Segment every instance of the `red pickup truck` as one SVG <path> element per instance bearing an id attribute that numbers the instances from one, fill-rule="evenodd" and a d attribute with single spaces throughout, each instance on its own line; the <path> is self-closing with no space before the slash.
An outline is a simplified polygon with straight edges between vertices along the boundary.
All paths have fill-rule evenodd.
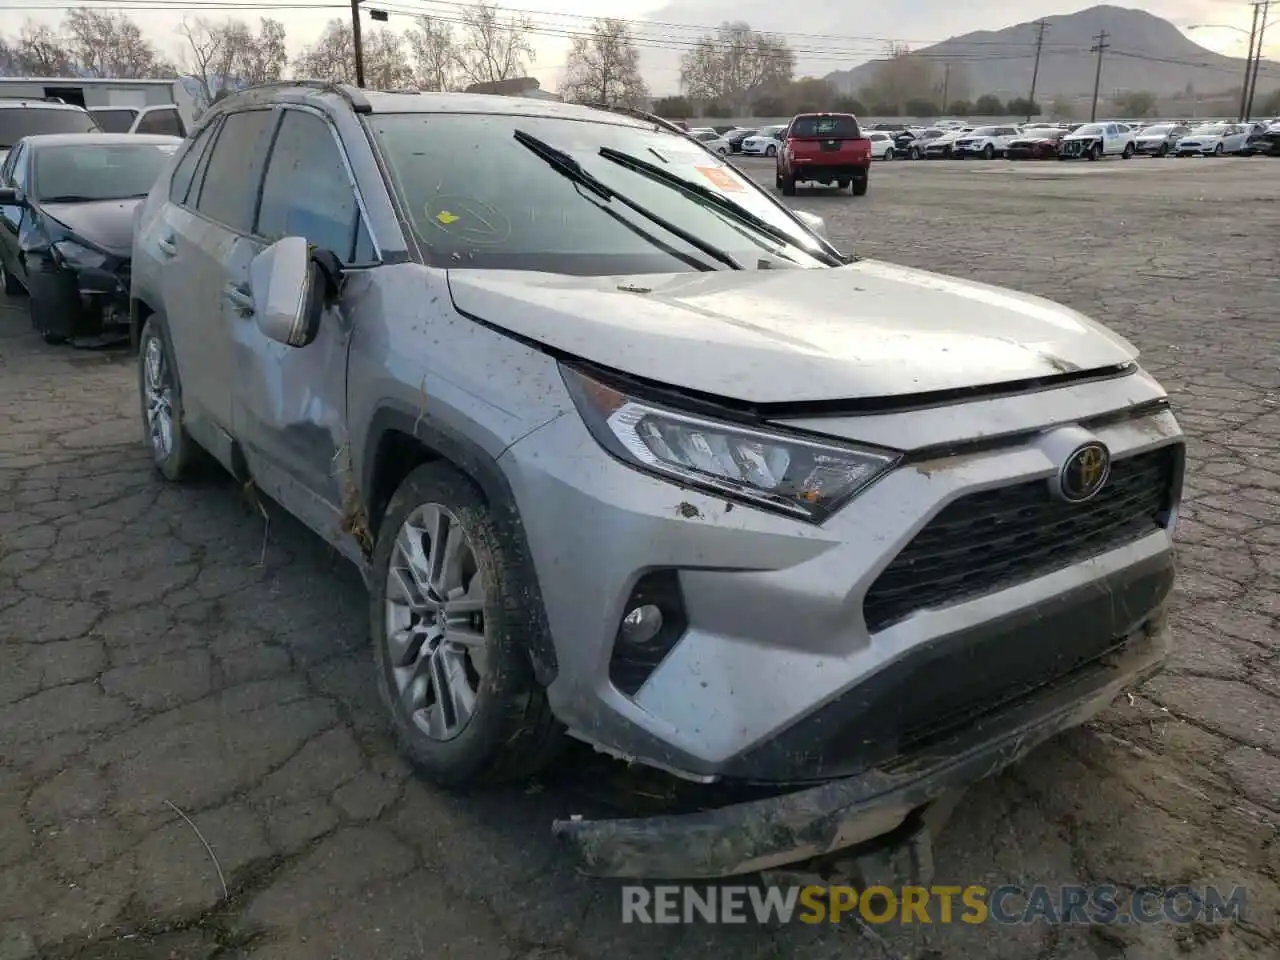
<path id="1" fill-rule="evenodd" d="M 776 155 L 776 186 L 787 196 L 795 195 L 797 181 L 817 182 L 826 185 L 834 183 L 840 188 L 851 187 L 852 195 L 861 196 L 867 193 L 871 163 L 870 140 L 863 136 L 855 115 L 840 113 L 797 114 L 788 126 L 783 147 Z"/>

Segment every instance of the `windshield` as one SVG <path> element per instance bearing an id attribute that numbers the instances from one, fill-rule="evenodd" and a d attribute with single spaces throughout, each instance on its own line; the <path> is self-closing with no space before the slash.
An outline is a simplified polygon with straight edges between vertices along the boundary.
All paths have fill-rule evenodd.
<path id="1" fill-rule="evenodd" d="M 563 175 L 514 136 L 517 131 L 535 137 L 577 162 L 587 174 L 680 230 L 728 254 L 746 268 L 818 267 L 826 264 L 807 251 L 821 252 L 822 244 L 756 186 L 717 158 L 684 138 L 663 130 L 615 123 L 525 116 L 458 114 L 380 114 L 367 120 L 429 261 L 440 266 L 541 271 L 586 276 L 679 272 L 720 267 L 694 246 L 618 200 L 607 200 Z M 791 241 L 785 244 L 674 188 L 599 155 L 605 146 L 712 190 L 760 218 Z"/>
<path id="2" fill-rule="evenodd" d="M 90 111 L 102 131 L 109 133 L 128 133 L 137 117 L 137 111 L 130 108 L 111 108 L 109 109 L 95 109 Z"/>
<path id="3" fill-rule="evenodd" d="M 1227 130 L 1226 125 L 1205 125 L 1194 128 L 1191 132 L 1192 136 L 1219 136 L 1225 134 Z"/>
<path id="4" fill-rule="evenodd" d="M 89 201 L 135 198 L 146 196 L 179 144 L 176 138 L 173 143 L 79 144 L 41 147 L 35 151 L 34 193 L 37 198 L 49 202 L 64 198 Z"/>
<path id="5" fill-rule="evenodd" d="M 1174 129 L 1174 125 L 1170 124 L 1157 124 L 1145 128 L 1140 131 L 1144 135 L 1162 135 L 1167 134 Z"/>
<path id="6" fill-rule="evenodd" d="M 814 138 L 843 138 L 856 139 L 861 136 L 856 119 L 850 115 L 811 115 L 795 117 L 790 127 L 790 137 L 795 138 L 807 139 Z"/>
<path id="7" fill-rule="evenodd" d="M 972 131 L 971 136 L 978 137 L 986 137 L 995 136 L 997 133 L 997 128 L 993 127 L 981 127 Z"/>
<path id="8" fill-rule="evenodd" d="M 27 136 L 43 134 L 99 132 L 99 128 L 87 111 L 74 109 L 28 106 L 24 107 L 0 109 L 0 149 L 10 149 L 21 139 Z"/>
<path id="9" fill-rule="evenodd" d="M 1098 135 L 1103 133 L 1105 128 L 1102 124 L 1086 124 L 1074 129 L 1073 133 L 1079 135 Z"/>

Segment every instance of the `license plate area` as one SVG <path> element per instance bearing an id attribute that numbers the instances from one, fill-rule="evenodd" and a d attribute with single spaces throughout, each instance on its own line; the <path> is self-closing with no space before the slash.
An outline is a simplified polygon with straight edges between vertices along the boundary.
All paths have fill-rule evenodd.
<path id="1" fill-rule="evenodd" d="M 820 151 L 825 152 L 838 152 L 842 145 L 842 141 L 837 139 L 829 139 L 827 140 L 823 140 L 820 145 Z"/>

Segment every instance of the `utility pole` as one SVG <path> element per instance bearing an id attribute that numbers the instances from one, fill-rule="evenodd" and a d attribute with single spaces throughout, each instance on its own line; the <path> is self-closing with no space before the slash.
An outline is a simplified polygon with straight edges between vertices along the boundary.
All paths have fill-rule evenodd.
<path id="1" fill-rule="evenodd" d="M 1045 32 L 1048 25 L 1046 19 L 1041 19 L 1036 23 L 1037 29 L 1035 56 L 1028 105 L 1027 121 L 1030 122 L 1032 118 L 1032 112 L 1035 108 L 1035 97 L 1038 74 Z"/>
<path id="2" fill-rule="evenodd" d="M 1253 74 L 1252 66 L 1259 25 L 1259 19 L 1262 8 L 1256 1 L 1253 5 L 1253 20 L 1249 38 L 1249 48 L 1245 63 L 1245 70 L 1240 103 L 1239 118 L 1242 123 L 1246 118 L 1249 106 L 1249 93 L 1251 81 Z"/>
<path id="3" fill-rule="evenodd" d="M 952 66 L 949 61 L 944 64 L 944 80 L 942 90 L 942 102 L 940 106 L 940 110 L 943 114 L 947 114 L 948 103 L 949 81 Z"/>
<path id="4" fill-rule="evenodd" d="M 1109 34 L 1105 31 L 1101 31 L 1094 39 L 1095 43 L 1089 52 L 1097 52 L 1097 58 L 1095 81 L 1091 110 L 1090 122 L 1096 121 L 1097 105 L 1099 93 L 1103 56 L 1104 51 L 1110 46 L 1106 41 Z"/>
<path id="5" fill-rule="evenodd" d="M 1254 52 L 1251 77 L 1248 96 L 1243 118 L 1246 122 L 1250 117 L 1252 112 L 1264 42 L 1265 33 L 1268 22 L 1270 0 L 1254 0 L 1254 5 L 1255 18 L 1261 12 L 1257 28 L 1257 44 Z"/>
<path id="6" fill-rule="evenodd" d="M 360 0 L 351 0 L 352 33 L 354 53 L 354 62 L 357 87 L 363 88 L 365 86 L 364 65 L 359 8 Z"/>

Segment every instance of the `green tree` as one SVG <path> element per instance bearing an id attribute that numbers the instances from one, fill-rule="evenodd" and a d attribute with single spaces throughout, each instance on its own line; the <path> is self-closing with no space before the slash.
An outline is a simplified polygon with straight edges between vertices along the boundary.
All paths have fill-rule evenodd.
<path id="1" fill-rule="evenodd" d="M 695 112 L 691 103 L 687 98 L 680 96 L 666 96 L 658 99 L 654 105 L 654 112 L 659 116 L 666 118 L 681 119 L 692 116 Z"/>
<path id="2" fill-rule="evenodd" d="M 845 96 L 840 96 L 833 101 L 832 108 L 835 112 L 850 113 L 857 115 L 865 114 L 867 111 L 863 102 L 855 97 Z"/>
<path id="3" fill-rule="evenodd" d="M 979 116 L 996 116 L 1006 114 L 1006 107 L 999 98 L 991 94 L 984 94 L 977 99 L 973 106 L 973 113 Z"/>
<path id="4" fill-rule="evenodd" d="M 965 100 L 956 100 L 950 104 L 947 112 L 952 115 L 959 117 L 964 117 L 970 115 L 973 111 L 973 104 Z"/>
<path id="5" fill-rule="evenodd" d="M 933 102 L 929 100 L 920 98 L 914 98 L 907 101 L 904 108 L 907 115 L 912 117 L 921 118 L 931 118 L 937 116 L 939 112 L 938 106 Z"/>
<path id="6" fill-rule="evenodd" d="M 1050 109 L 1050 115 L 1057 120 L 1073 120 L 1075 117 L 1075 111 L 1071 102 L 1066 97 L 1058 96 L 1052 103 Z"/>
<path id="7" fill-rule="evenodd" d="M 1041 114 L 1041 106 L 1038 102 L 1025 98 L 1020 97 L 1009 100 L 1005 105 L 1008 113 L 1013 115 L 1031 117 Z"/>
<path id="8" fill-rule="evenodd" d="M 1155 94 L 1145 91 L 1130 91 L 1115 98 L 1113 102 L 1117 111 L 1126 116 L 1136 118 L 1142 118 L 1152 115 L 1155 111 L 1157 104 L 1157 98 Z"/>

